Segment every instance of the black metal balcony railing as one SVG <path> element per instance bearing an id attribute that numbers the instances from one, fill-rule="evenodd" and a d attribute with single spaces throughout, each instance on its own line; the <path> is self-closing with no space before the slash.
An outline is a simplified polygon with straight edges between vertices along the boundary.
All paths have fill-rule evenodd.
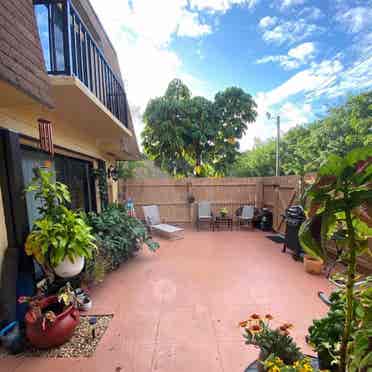
<path id="1" fill-rule="evenodd" d="M 76 76 L 104 104 L 109 111 L 126 126 L 128 126 L 126 94 L 122 84 L 113 71 L 85 25 L 70 0 L 57 1 L 49 0 L 34 0 L 35 11 L 47 70 L 49 74 Z"/>

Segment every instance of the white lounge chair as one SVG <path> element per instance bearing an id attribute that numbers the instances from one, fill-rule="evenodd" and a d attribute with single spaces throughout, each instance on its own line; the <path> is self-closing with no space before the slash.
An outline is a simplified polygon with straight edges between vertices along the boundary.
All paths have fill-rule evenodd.
<path id="1" fill-rule="evenodd" d="M 211 227 L 213 223 L 213 214 L 211 208 L 211 202 L 202 201 L 198 203 L 198 207 L 197 226 L 197 230 L 199 230 L 202 223 L 209 223 L 209 227 Z"/>
<path id="2" fill-rule="evenodd" d="M 254 210 L 254 206 L 252 205 L 245 205 L 244 207 L 243 205 L 242 211 L 240 216 L 238 216 L 238 226 L 239 228 L 243 225 L 251 226 L 252 230 L 253 228 L 253 224 Z"/>
<path id="3" fill-rule="evenodd" d="M 166 238 L 173 240 L 178 239 L 182 239 L 184 236 L 184 229 L 179 227 L 163 223 L 160 217 L 159 208 L 157 205 L 153 205 L 149 206 L 143 206 L 143 210 L 146 223 L 150 230 L 150 231 L 158 234 Z"/>

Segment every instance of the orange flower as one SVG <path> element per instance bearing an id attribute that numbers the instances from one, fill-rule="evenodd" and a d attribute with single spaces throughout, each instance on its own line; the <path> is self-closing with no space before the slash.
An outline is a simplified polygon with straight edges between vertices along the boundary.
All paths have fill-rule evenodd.
<path id="1" fill-rule="evenodd" d="M 250 319 L 255 320 L 260 320 L 261 318 L 259 314 L 254 313 L 254 315 L 253 313 L 250 317 Z"/>
<path id="2" fill-rule="evenodd" d="M 273 320 L 273 316 L 270 314 L 266 314 L 265 317 L 265 319 L 269 320 Z"/>
<path id="3" fill-rule="evenodd" d="M 248 328 L 248 331 L 252 333 L 253 334 L 254 334 L 258 333 L 262 331 L 262 328 L 258 325 L 252 325 L 252 326 Z"/>
<path id="4" fill-rule="evenodd" d="M 293 328 L 293 324 L 289 323 L 286 323 L 282 325 L 281 328 L 283 327 L 283 329 L 288 330 Z"/>
<path id="5" fill-rule="evenodd" d="M 283 325 L 279 327 L 279 332 L 285 335 L 289 335 L 289 331 L 288 330 L 294 327 L 293 326 L 293 325 L 289 323 L 287 323 L 283 324 Z"/>
<path id="6" fill-rule="evenodd" d="M 248 324 L 248 323 L 247 319 L 246 321 L 243 321 L 239 322 L 239 327 L 245 328 Z"/>

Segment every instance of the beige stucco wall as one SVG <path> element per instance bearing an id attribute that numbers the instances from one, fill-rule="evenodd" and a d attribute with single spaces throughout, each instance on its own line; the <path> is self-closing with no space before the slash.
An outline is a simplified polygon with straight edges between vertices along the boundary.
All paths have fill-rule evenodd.
<path id="1" fill-rule="evenodd" d="M 0 188 L 0 282 L 1 280 L 1 276 L 2 264 L 5 252 L 6 251 L 8 242 L 7 241 L 7 233 L 5 223 L 4 211 L 2 194 L 1 187 Z"/>
<path id="2" fill-rule="evenodd" d="M 0 108 L 0 127 L 11 129 L 24 135 L 37 139 L 39 136 L 37 119 L 41 117 L 51 121 L 53 125 L 53 138 L 54 144 L 86 155 L 90 157 L 106 160 L 110 160 L 104 152 L 99 150 L 99 139 L 95 138 L 85 131 L 79 130 L 78 123 L 70 123 L 65 121 L 52 111 L 40 109 L 32 105 L 19 107 Z"/>
<path id="3" fill-rule="evenodd" d="M 93 159 L 100 159 L 106 161 L 107 168 L 111 164 L 115 164 L 115 159 L 107 155 L 101 148 L 99 143 L 100 139 L 95 137 L 86 131 L 79 129 L 78 123 L 71 123 L 64 120 L 54 111 L 43 109 L 39 106 L 34 105 L 26 106 L 21 106 L 12 107 L 0 107 L 0 127 L 10 129 L 26 136 L 31 137 L 37 140 L 39 135 L 37 118 L 42 117 L 51 121 L 53 125 L 53 144 L 62 147 L 71 151 L 79 153 L 80 155 L 59 149 L 56 152 L 75 157 L 93 161 L 94 167 L 97 167 L 97 162 Z M 118 184 L 109 180 L 109 192 L 111 192 L 109 199 L 114 202 L 118 200 Z M 35 144 L 38 142 L 28 139 L 21 139 L 24 144 Z M 100 209 L 100 201 L 97 200 L 98 211 Z"/>

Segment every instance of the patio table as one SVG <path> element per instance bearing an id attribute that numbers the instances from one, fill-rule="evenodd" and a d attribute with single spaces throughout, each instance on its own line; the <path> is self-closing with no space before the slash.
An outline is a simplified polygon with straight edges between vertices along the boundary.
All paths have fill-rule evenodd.
<path id="1" fill-rule="evenodd" d="M 233 231 L 233 217 L 231 216 L 216 216 L 213 222 L 213 231 L 215 231 L 215 228 L 220 229 L 221 226 L 225 226 L 231 231 Z"/>

